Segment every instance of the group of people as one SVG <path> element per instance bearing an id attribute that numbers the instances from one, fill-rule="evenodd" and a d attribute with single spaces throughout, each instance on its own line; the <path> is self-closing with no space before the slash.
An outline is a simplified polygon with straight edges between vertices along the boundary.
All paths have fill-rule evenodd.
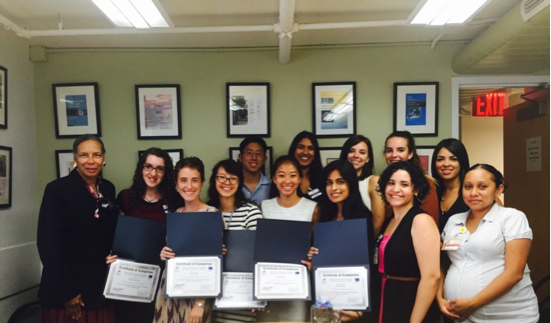
<path id="1" fill-rule="evenodd" d="M 276 159 L 272 167 L 272 179 L 261 173 L 266 160 L 267 145 L 263 139 L 255 136 L 246 137 L 240 144 L 239 162 L 223 159 L 213 167 L 209 180 L 208 201 L 203 203 L 200 194 L 206 179 L 205 165 L 198 157 L 186 157 L 174 164 L 166 152 L 157 148 L 146 149 L 137 163 L 132 186 L 116 195 L 115 186 L 100 176 L 105 159 L 105 148 L 100 138 L 86 134 L 74 140 L 73 149 L 76 167 L 70 174 L 47 184 L 40 210 L 37 243 L 43 267 L 39 296 L 41 307 L 41 322 L 107 322 L 204 323 L 236 320 L 234 315 L 225 317 L 212 309 L 212 299 L 165 299 L 165 278 L 163 274 L 155 302 L 148 304 L 108 301 L 101 297 L 108 263 L 117 261 L 111 250 L 118 214 L 166 222 L 166 213 L 206 212 L 220 211 L 226 230 L 254 230 L 259 218 L 312 222 L 312 231 L 315 223 L 353 219 L 366 219 L 368 236 L 366 240 L 371 259 L 370 290 L 371 312 L 341 310 L 341 321 L 372 322 L 438 322 L 441 316 L 454 322 L 538 322 L 538 308 L 526 263 L 530 248 L 532 233 L 525 215 L 518 210 L 503 207 L 499 199 L 507 185 L 500 172 L 486 163 L 470 166 L 465 146 L 457 139 L 443 139 L 435 149 L 431 163 L 432 178 L 422 167 L 412 135 L 406 131 L 397 131 L 386 137 L 383 154 L 388 166 L 379 176 L 374 174 L 374 154 L 370 139 L 356 134 L 345 141 L 339 159 L 322 167 L 318 141 L 312 133 L 303 131 L 294 138 L 287 154 Z M 257 322 L 310 322 L 309 307 L 305 302 L 272 302 L 266 311 L 257 312 Z M 302 263 L 310 265 L 320 251 L 313 245 Z M 160 250 L 161 261 L 176 257 L 169 245 Z"/>

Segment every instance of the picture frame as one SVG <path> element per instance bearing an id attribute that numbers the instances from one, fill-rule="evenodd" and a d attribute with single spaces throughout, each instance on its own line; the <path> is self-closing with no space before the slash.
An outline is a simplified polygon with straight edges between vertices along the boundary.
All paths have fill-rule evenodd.
<path id="1" fill-rule="evenodd" d="M 330 83 L 312 83 L 312 90 L 313 114 L 313 124 L 314 134 L 319 137 L 348 137 L 356 134 L 356 82 L 334 82 Z"/>
<path id="2" fill-rule="evenodd" d="M 181 130 L 182 126 L 180 96 L 180 84 L 139 84 L 135 86 L 135 93 L 137 126 L 138 140 L 155 139 L 181 139 L 182 135 Z"/>
<path id="3" fill-rule="evenodd" d="M 90 83 L 72 83 L 52 84 L 53 97 L 54 101 L 54 110 L 56 138 L 75 138 L 84 134 L 91 134 L 101 136 L 100 109 L 99 101 L 98 82 L 92 82 Z"/>
<path id="4" fill-rule="evenodd" d="M 341 150 L 342 150 L 342 147 L 320 147 L 320 155 L 322 166 L 324 167 L 331 162 L 339 159 Z"/>
<path id="5" fill-rule="evenodd" d="M 12 205 L 12 177 L 13 171 L 12 167 L 13 163 L 12 148 L 5 146 L 0 146 L 0 208 L 10 208 Z"/>
<path id="6" fill-rule="evenodd" d="M 426 172 L 428 175 L 432 176 L 431 167 L 431 163 L 433 154 L 436 147 L 437 146 L 416 146 L 416 151 L 420 159 L 422 167 Z"/>
<path id="7" fill-rule="evenodd" d="M 184 153 L 183 149 L 161 149 L 164 151 L 168 153 L 172 160 L 174 166 L 179 160 L 183 159 L 184 155 Z M 146 150 L 139 150 L 138 153 L 138 158 L 141 157 L 142 154 L 145 153 Z"/>
<path id="8" fill-rule="evenodd" d="M 8 98 L 8 71 L 6 67 L 0 66 L 0 129 L 7 129 L 7 124 L 8 118 L 7 120 Z"/>
<path id="9" fill-rule="evenodd" d="M 420 137 L 429 137 L 438 136 L 438 111 L 439 89 L 439 82 L 417 82 L 413 83 L 394 83 L 394 96 L 393 100 L 394 104 L 394 131 L 409 131 L 413 136 Z"/>
<path id="10" fill-rule="evenodd" d="M 270 83 L 265 82 L 263 83 L 226 83 L 226 101 L 227 123 L 227 137 L 244 137 L 254 135 L 261 137 L 270 137 Z"/>
<path id="11" fill-rule="evenodd" d="M 72 150 L 55 150 L 56 164 L 56 168 L 57 178 L 65 177 L 73 170 L 75 166 L 74 157 Z"/>
<path id="12" fill-rule="evenodd" d="M 272 174 L 271 173 L 271 167 L 273 159 L 273 150 L 271 146 L 268 146 L 267 149 L 266 153 L 267 159 L 261 171 L 265 176 L 271 179 Z M 229 158 L 239 162 L 238 157 L 240 153 L 240 148 L 238 147 L 230 147 L 229 150 Z"/>

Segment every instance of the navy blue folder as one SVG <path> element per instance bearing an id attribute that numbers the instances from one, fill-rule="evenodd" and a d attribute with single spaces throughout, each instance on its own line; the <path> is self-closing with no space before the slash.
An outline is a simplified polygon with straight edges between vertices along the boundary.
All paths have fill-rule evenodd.
<path id="1" fill-rule="evenodd" d="M 162 262 L 159 255 L 161 250 L 166 243 L 166 227 L 165 223 L 129 216 L 121 215 L 118 220 L 112 250 L 112 254 L 116 255 L 120 258 L 141 263 L 153 264 L 160 265 Z"/>
<path id="2" fill-rule="evenodd" d="M 256 233 L 256 231 L 248 230 L 224 230 L 224 243 L 227 249 L 227 253 L 224 257 L 223 272 L 248 272 L 252 273 L 254 269 L 253 257 Z"/>
<path id="3" fill-rule="evenodd" d="M 368 248 L 367 219 L 354 219 L 352 220 L 336 221 L 320 223 L 315 224 L 314 242 L 314 246 L 319 249 L 319 254 L 314 255 L 313 262 L 314 268 L 319 267 L 369 266 L 370 262 Z"/>
<path id="4" fill-rule="evenodd" d="M 190 212 L 188 213 L 171 213 L 167 214 L 167 232 L 166 245 L 171 248 L 177 257 L 188 256 L 201 256 L 222 255 L 222 245 L 223 227 L 222 216 L 220 212 Z"/>
<path id="5" fill-rule="evenodd" d="M 311 222 L 292 221 L 268 219 L 258 219 L 257 226 L 254 253 L 254 262 L 264 262 L 287 263 L 300 264 L 301 260 L 305 260 L 310 247 Z"/>

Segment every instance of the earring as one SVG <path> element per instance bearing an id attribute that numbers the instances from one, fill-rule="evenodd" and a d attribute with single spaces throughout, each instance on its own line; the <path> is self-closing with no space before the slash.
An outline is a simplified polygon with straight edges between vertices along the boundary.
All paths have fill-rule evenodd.
<path id="1" fill-rule="evenodd" d="M 106 166 L 106 162 L 104 161 L 102 165 L 105 167 Z"/>

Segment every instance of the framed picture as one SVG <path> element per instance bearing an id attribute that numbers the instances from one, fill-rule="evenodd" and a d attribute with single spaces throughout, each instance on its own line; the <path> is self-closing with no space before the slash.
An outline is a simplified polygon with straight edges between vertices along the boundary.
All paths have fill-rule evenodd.
<path id="1" fill-rule="evenodd" d="M 319 137 L 347 137 L 356 134 L 356 113 L 355 82 L 342 82 L 338 83 L 312 83 L 313 101 L 313 124 L 314 134 Z"/>
<path id="2" fill-rule="evenodd" d="M 0 208 L 7 208 L 11 207 L 12 201 L 12 151 L 12 147 L 0 146 Z"/>
<path id="3" fill-rule="evenodd" d="M 270 94 L 269 83 L 226 83 L 227 101 L 227 137 L 245 137 L 251 135 L 256 135 L 262 137 L 270 137 L 270 106 L 269 102 Z"/>
<path id="4" fill-rule="evenodd" d="M 75 138 L 84 134 L 93 134 L 101 137 L 100 111 L 99 106 L 98 83 L 73 83 L 69 84 L 52 84 L 54 103 L 55 124 L 56 132 L 56 138 Z"/>
<path id="5" fill-rule="evenodd" d="M 271 165 L 273 158 L 273 151 L 271 146 L 268 146 L 267 149 L 266 153 L 267 159 L 265 163 L 263 168 L 261 170 L 264 175 L 270 179 L 271 179 L 272 174 L 271 173 Z M 229 150 L 229 158 L 238 161 L 238 156 L 240 152 L 239 147 L 230 147 Z"/>
<path id="6" fill-rule="evenodd" d="M 57 178 L 65 177 L 73 170 L 76 165 L 74 161 L 74 158 L 72 150 L 55 150 L 56 158 L 56 162 Z"/>
<path id="7" fill-rule="evenodd" d="M 422 83 L 394 83 L 394 131 L 409 131 L 412 135 L 420 137 L 438 136 L 438 92 L 439 82 L 424 82 Z"/>
<path id="8" fill-rule="evenodd" d="M 174 166 L 179 160 L 183 159 L 184 154 L 183 149 L 163 149 L 163 151 L 167 152 L 171 158 Z M 140 150 L 138 153 L 138 158 L 146 151 L 144 150 Z"/>
<path id="9" fill-rule="evenodd" d="M 8 88 L 7 84 L 8 78 L 8 70 L 4 67 L 0 66 L 0 129 L 7 129 L 7 117 L 8 95 Z"/>
<path id="10" fill-rule="evenodd" d="M 421 164 L 424 170 L 431 176 L 432 176 L 431 169 L 431 163 L 433 154 L 436 147 L 437 146 L 418 146 L 417 145 L 416 150 L 421 162 Z"/>
<path id="11" fill-rule="evenodd" d="M 181 131 L 180 98 L 180 86 L 177 84 L 168 84 L 166 85 L 135 85 L 136 114 L 137 118 L 138 139 L 182 139 Z"/>
<path id="12" fill-rule="evenodd" d="M 340 154 L 342 147 L 320 147 L 320 154 L 322 166 L 324 167 L 331 162 L 339 159 Z"/>

